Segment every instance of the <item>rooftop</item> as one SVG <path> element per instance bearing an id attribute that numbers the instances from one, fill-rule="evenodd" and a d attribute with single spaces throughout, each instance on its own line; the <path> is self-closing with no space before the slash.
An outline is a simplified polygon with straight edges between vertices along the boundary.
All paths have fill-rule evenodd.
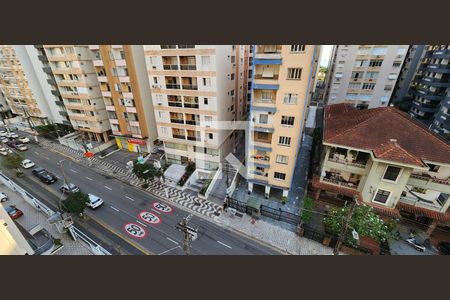
<path id="1" fill-rule="evenodd" d="M 450 164 L 450 144 L 440 137 L 429 130 L 417 121 L 407 114 L 393 107 L 383 107 L 371 109 L 361 110 L 354 108 L 351 104 L 341 103 L 342 104 L 328 105 L 325 108 L 324 119 L 324 142 L 331 144 L 340 145 L 357 149 L 371 151 L 376 158 L 389 161 L 416 166 L 425 167 L 425 161 L 448 164 Z"/>

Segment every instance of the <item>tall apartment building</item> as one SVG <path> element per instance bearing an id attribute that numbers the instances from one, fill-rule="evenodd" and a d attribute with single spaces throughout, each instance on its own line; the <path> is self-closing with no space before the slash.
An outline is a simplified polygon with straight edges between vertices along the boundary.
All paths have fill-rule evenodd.
<path id="1" fill-rule="evenodd" d="M 28 118 L 34 125 L 41 125 L 46 123 L 59 121 L 59 116 L 51 106 L 46 97 L 47 92 L 50 88 L 49 86 L 40 82 L 42 80 L 41 76 L 42 68 L 38 68 L 32 64 L 39 60 L 37 55 L 26 53 L 33 46 L 26 46 L 0 45 L 0 88 L 13 113 L 22 117 L 25 122 Z"/>
<path id="2" fill-rule="evenodd" d="M 197 168 L 204 170 L 215 170 L 227 154 L 231 152 L 234 145 L 234 135 L 231 130 L 222 130 L 220 121 L 231 121 L 236 119 L 237 104 L 236 97 L 238 93 L 236 83 L 238 64 L 236 57 L 239 46 L 227 45 L 149 45 L 144 46 L 159 140 L 163 141 L 168 161 L 179 164 L 183 164 L 189 161 L 195 162 Z"/>
<path id="3" fill-rule="evenodd" d="M 309 103 L 311 98 L 320 50 L 320 46 L 306 45 L 255 45 L 253 51 L 253 71 L 251 105 L 251 115 L 249 128 L 247 160 L 247 169 L 248 191 L 251 193 L 255 184 L 265 187 L 266 198 L 269 196 L 271 188 L 282 189 L 284 197 L 288 195 L 293 178 L 293 174 L 296 163 Z"/>
<path id="4" fill-rule="evenodd" d="M 410 115 L 416 118 L 437 133 L 450 140 L 450 115 L 449 111 L 450 107 L 450 45 L 428 45 L 421 64 L 417 70 L 417 74 L 411 84 L 411 88 L 413 97 L 411 107 L 409 111 Z"/>
<path id="5" fill-rule="evenodd" d="M 85 138 L 100 143 L 108 141 L 111 133 L 111 129 L 107 113 L 100 88 L 95 67 L 93 64 L 91 53 L 87 45 L 44 45 L 45 53 L 47 57 L 51 71 L 53 74 L 69 118 L 74 129 L 80 131 Z"/>
<path id="6" fill-rule="evenodd" d="M 412 96 L 412 91 L 410 87 L 418 68 L 423 56 L 425 52 L 425 45 L 411 45 L 408 50 L 397 81 L 392 94 L 390 101 L 391 104 L 393 104 L 403 110 L 407 109 L 411 106 Z"/>
<path id="7" fill-rule="evenodd" d="M 135 152 L 149 152 L 157 139 L 157 132 L 148 76 L 145 60 L 144 49 L 142 45 L 88 45 L 93 57 L 93 62 L 108 116 L 113 136 L 119 148 Z"/>
<path id="8" fill-rule="evenodd" d="M 1 89 L 0 90 L 0 121 L 13 117 L 13 115 L 10 108 L 8 103 L 5 98 Z"/>
<path id="9" fill-rule="evenodd" d="M 388 105 L 395 84 L 399 74 L 408 49 L 408 45 L 337 45 L 335 54 L 334 69 L 331 78 L 328 100 L 328 104 L 349 103 L 360 109 L 379 107 Z"/>

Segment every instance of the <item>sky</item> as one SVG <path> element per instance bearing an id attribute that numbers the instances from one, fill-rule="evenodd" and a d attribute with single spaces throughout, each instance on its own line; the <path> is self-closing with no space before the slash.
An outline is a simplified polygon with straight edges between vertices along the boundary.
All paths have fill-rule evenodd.
<path id="1" fill-rule="evenodd" d="M 329 62 L 332 49 L 333 45 L 322 45 L 322 50 L 320 58 L 320 66 L 328 67 L 328 62 Z"/>

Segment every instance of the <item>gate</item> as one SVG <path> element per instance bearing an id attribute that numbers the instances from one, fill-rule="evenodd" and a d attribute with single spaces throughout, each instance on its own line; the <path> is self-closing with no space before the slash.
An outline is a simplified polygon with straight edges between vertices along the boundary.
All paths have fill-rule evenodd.
<path id="1" fill-rule="evenodd" d="M 233 208 L 240 212 L 245 213 L 247 213 L 247 208 L 246 204 L 235 199 L 231 198 L 229 198 L 227 202 L 228 203 L 228 207 Z M 250 214 L 252 213 L 250 212 L 249 212 Z"/>
<path id="2" fill-rule="evenodd" d="M 299 215 L 284 211 L 280 209 L 276 209 L 263 205 L 261 205 L 261 215 L 269 217 L 273 219 L 281 221 L 297 226 L 300 222 L 300 215 Z"/>

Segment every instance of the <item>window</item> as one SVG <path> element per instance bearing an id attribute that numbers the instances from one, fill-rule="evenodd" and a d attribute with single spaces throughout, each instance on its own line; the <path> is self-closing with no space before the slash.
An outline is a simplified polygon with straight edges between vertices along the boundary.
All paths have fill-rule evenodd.
<path id="1" fill-rule="evenodd" d="M 402 169 L 398 167 L 390 166 L 388 166 L 384 174 L 383 179 L 386 180 L 396 182 Z"/>
<path id="2" fill-rule="evenodd" d="M 387 48 L 385 47 L 374 47 L 372 51 L 372 55 L 386 55 L 387 51 Z"/>
<path id="3" fill-rule="evenodd" d="M 349 84 L 348 88 L 351 89 L 360 89 L 361 87 L 361 83 L 349 83 Z"/>
<path id="4" fill-rule="evenodd" d="M 357 100 L 358 98 L 358 93 L 347 93 L 345 97 L 346 99 L 351 100 Z"/>
<path id="5" fill-rule="evenodd" d="M 391 192 L 385 190 L 379 189 L 378 189 L 376 194 L 373 200 L 373 202 L 377 202 L 379 203 L 386 204 L 386 203 L 389 198 Z"/>
<path id="6" fill-rule="evenodd" d="M 264 90 L 262 91 L 261 92 L 261 98 L 263 101 L 266 100 L 270 102 L 272 99 L 272 93 L 273 95 L 272 91 L 268 91 Z"/>
<path id="7" fill-rule="evenodd" d="M 391 91 L 393 87 L 392 85 L 385 85 L 384 90 L 385 91 Z"/>
<path id="8" fill-rule="evenodd" d="M 302 69 L 300 68 L 288 68 L 288 75 L 287 79 L 292 79 L 299 80 L 301 79 L 301 75 Z"/>
<path id="9" fill-rule="evenodd" d="M 213 133 L 208 133 L 208 137 L 209 139 L 213 139 Z"/>
<path id="10" fill-rule="evenodd" d="M 304 52 L 305 50 L 305 45 L 291 45 L 291 52 Z"/>
<path id="11" fill-rule="evenodd" d="M 365 76 L 365 79 L 372 80 L 376 80 L 378 76 L 379 72 L 367 72 Z"/>
<path id="12" fill-rule="evenodd" d="M 210 63 L 210 57 L 208 56 L 201 56 L 201 59 L 202 65 L 209 65 Z"/>
<path id="13" fill-rule="evenodd" d="M 388 79 L 391 80 L 396 80 L 397 78 L 397 74 L 395 73 L 391 73 L 388 75 Z"/>
<path id="14" fill-rule="evenodd" d="M 403 62 L 398 61 L 394 61 L 392 67 L 400 67 L 402 63 Z"/>
<path id="15" fill-rule="evenodd" d="M 370 49 L 372 48 L 368 47 L 359 47 L 358 50 L 357 55 L 368 55 L 370 53 Z M 342 50 L 344 50 L 343 48 Z"/>
<path id="16" fill-rule="evenodd" d="M 235 76 L 235 75 L 233 72 L 230 76 L 230 80 L 234 80 Z"/>
<path id="17" fill-rule="evenodd" d="M 283 125 L 293 126 L 294 124 L 295 117 L 289 116 L 282 116 L 281 123 Z"/>
<path id="18" fill-rule="evenodd" d="M 369 65 L 369 67 L 380 67 L 382 64 L 383 60 L 370 60 Z"/>
<path id="19" fill-rule="evenodd" d="M 285 173 L 275 172 L 274 174 L 274 178 L 280 180 L 285 180 L 286 176 L 286 174 Z"/>
<path id="20" fill-rule="evenodd" d="M 279 139 L 279 145 L 288 146 L 290 146 L 291 140 L 291 138 L 290 137 L 280 136 Z"/>
<path id="21" fill-rule="evenodd" d="M 407 48 L 400 48 L 398 49 L 397 50 L 397 57 L 401 57 L 405 55 L 407 52 Z"/>
<path id="22" fill-rule="evenodd" d="M 353 79 L 359 79 L 363 77 L 364 72 L 352 72 L 351 77 Z"/>
<path id="23" fill-rule="evenodd" d="M 284 97 L 284 104 L 297 104 L 297 96 L 298 96 L 297 94 L 287 93 L 286 93 Z"/>
<path id="24" fill-rule="evenodd" d="M 204 98 L 203 101 L 204 99 L 204 104 L 207 105 L 208 105 L 208 98 Z"/>
<path id="25" fill-rule="evenodd" d="M 355 67 L 368 67 L 369 63 L 369 61 L 367 60 L 356 60 L 354 66 Z"/>
<path id="26" fill-rule="evenodd" d="M 365 83 L 362 85 L 362 89 L 365 90 L 373 90 L 375 86 L 375 84 L 373 83 Z"/>
<path id="27" fill-rule="evenodd" d="M 231 56 L 231 63 L 233 63 L 234 65 L 235 61 L 235 56 Z"/>
<path id="28" fill-rule="evenodd" d="M 203 78 L 203 85 L 209 87 L 211 84 L 211 79 L 209 78 Z"/>
<path id="29" fill-rule="evenodd" d="M 269 134 L 265 132 L 257 132 L 257 138 L 261 140 L 268 140 L 269 138 Z"/>
<path id="30" fill-rule="evenodd" d="M 266 114 L 260 114 L 259 117 L 259 123 L 263 124 L 267 124 L 268 122 L 268 115 Z"/>
<path id="31" fill-rule="evenodd" d="M 440 167 L 440 166 L 432 164 L 427 164 L 429 167 L 429 171 L 432 172 L 438 172 L 438 171 Z"/>
<path id="32" fill-rule="evenodd" d="M 342 78 L 343 76 L 343 72 L 336 72 L 335 75 L 336 78 Z"/>
<path id="33" fill-rule="evenodd" d="M 158 84 L 158 78 L 157 77 L 153 77 L 154 84 Z"/>
<path id="34" fill-rule="evenodd" d="M 288 164 L 288 156 L 281 155 L 277 155 L 276 158 L 276 162 L 282 164 Z"/>

